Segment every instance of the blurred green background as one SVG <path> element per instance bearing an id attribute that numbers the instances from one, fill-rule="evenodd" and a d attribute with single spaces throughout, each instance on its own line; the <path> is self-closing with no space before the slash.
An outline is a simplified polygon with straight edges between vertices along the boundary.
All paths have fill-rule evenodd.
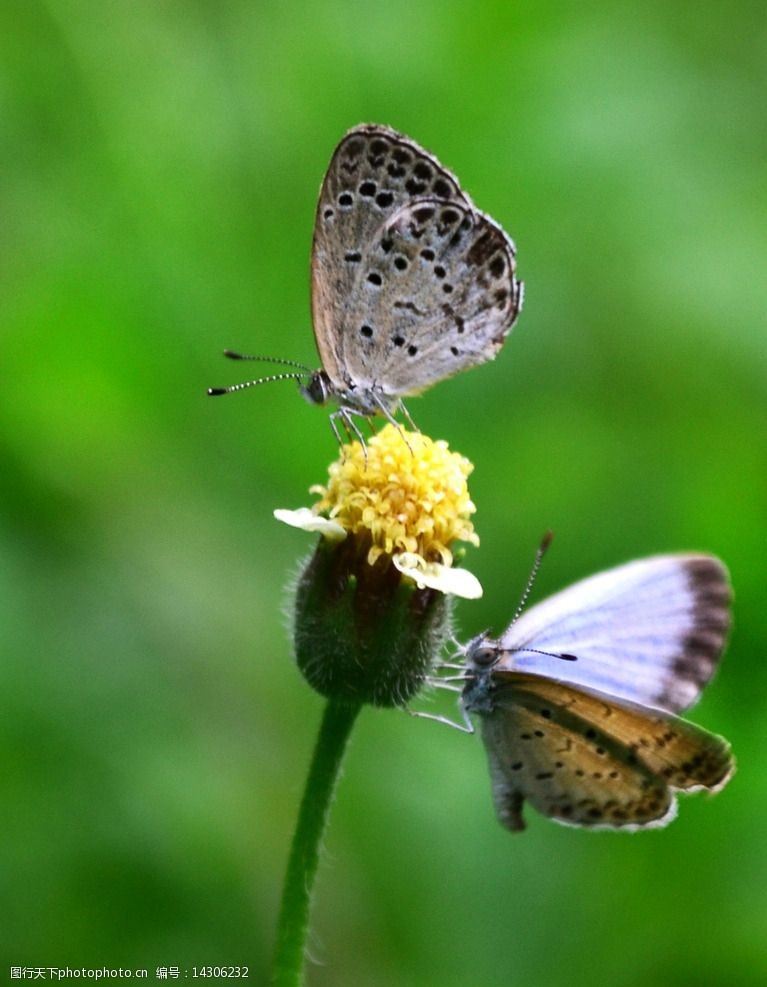
<path id="1" fill-rule="evenodd" d="M 243 379 L 220 355 L 225 346 L 316 362 L 308 305 L 308 260 L 317 190 L 335 143 L 355 122 L 386 122 L 430 147 L 516 240 L 528 301 L 517 328 L 496 362 L 441 385 L 409 406 L 422 430 L 471 457 L 480 546 L 466 560 L 486 588 L 483 600 L 457 606 L 461 637 L 509 621 L 543 530 L 557 532 L 535 598 L 599 569 L 658 550 L 704 549 L 729 562 L 737 597 L 730 653 L 693 718 L 733 741 L 740 770 L 724 794 L 686 800 L 670 829 L 632 836 L 578 832 L 529 814 L 529 831 L 515 838 L 495 823 L 481 741 L 393 711 L 368 711 L 359 719 L 326 841 L 314 910 L 312 987 L 510 985 L 765 984 L 767 909 L 764 580 L 767 377 L 767 199 L 764 194 L 767 27 L 763 4 L 403 2 L 97 2 L 17 0 L 2 6 L 1 366 L 0 697 L 0 959 L 3 965 L 249 965 L 252 983 L 264 983 L 287 848 L 322 705 L 295 671 L 285 628 L 286 586 L 312 539 L 272 521 L 272 508 L 304 505 L 336 451 L 325 413 L 304 404 L 289 384 L 209 402 L 204 388 Z"/>

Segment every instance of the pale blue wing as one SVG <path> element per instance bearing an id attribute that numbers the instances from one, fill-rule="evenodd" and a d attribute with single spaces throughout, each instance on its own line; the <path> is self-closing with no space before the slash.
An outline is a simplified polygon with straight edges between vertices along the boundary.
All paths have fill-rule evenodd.
<path id="1" fill-rule="evenodd" d="M 719 560 L 705 555 L 682 554 L 653 557 L 623 565 L 583 580 L 528 609 L 504 633 L 497 643 L 503 653 L 495 668 L 528 672 L 598 690 L 618 698 L 675 712 L 690 707 L 715 671 L 729 627 L 730 590 L 727 571 Z M 524 649 L 573 654 L 577 660 L 568 662 Z"/>

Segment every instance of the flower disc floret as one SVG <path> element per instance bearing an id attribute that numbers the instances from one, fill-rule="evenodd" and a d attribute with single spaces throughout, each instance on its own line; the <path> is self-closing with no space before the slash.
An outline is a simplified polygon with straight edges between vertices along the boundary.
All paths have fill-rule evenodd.
<path id="1" fill-rule="evenodd" d="M 469 517 L 477 510 L 469 497 L 467 480 L 474 467 L 465 457 L 450 451 L 445 440 L 435 441 L 420 433 L 409 433 L 388 424 L 367 443 L 365 450 L 357 440 L 343 447 L 341 457 L 330 466 L 328 486 L 314 486 L 311 491 L 322 495 L 314 510 L 323 513 L 351 534 L 370 536 L 368 562 L 373 565 L 382 554 L 394 556 L 404 553 L 420 557 L 426 563 L 437 562 L 449 567 L 453 561 L 452 544 L 458 540 L 475 544 L 479 541 Z"/>

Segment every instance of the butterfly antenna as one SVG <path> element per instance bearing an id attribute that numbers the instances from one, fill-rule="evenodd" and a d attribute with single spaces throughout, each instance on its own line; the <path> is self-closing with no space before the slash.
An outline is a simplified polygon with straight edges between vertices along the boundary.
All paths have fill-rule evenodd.
<path id="1" fill-rule="evenodd" d="M 534 653 L 558 659 L 569 661 L 576 661 L 579 659 L 576 655 L 569 653 L 555 653 L 533 648 L 523 647 L 509 649 L 509 651 L 514 652 Z"/>
<path id="2" fill-rule="evenodd" d="M 550 529 L 545 534 L 537 550 L 534 562 L 523 593 L 519 604 L 512 620 L 510 626 L 514 624 L 524 609 L 538 573 L 541 563 L 553 539 L 553 533 Z"/>
<path id="3" fill-rule="evenodd" d="M 277 381 L 294 379 L 299 380 L 306 378 L 304 373 L 281 373 L 256 379 L 222 388 L 208 388 L 207 393 L 210 396 L 217 396 L 240 391 L 261 384 Z"/>
<path id="4" fill-rule="evenodd" d="M 228 349 L 224 349 L 224 356 L 232 360 L 245 361 L 256 361 L 272 363 L 296 368 L 303 371 L 309 375 L 313 372 L 312 368 L 306 366 L 296 361 L 268 356 L 262 355 L 252 355 L 242 354 Z"/>
<path id="5" fill-rule="evenodd" d="M 553 533 L 550 529 L 544 536 L 538 548 L 531 572 L 528 578 L 526 586 L 519 604 L 511 622 L 512 626 L 517 620 L 524 608 L 533 586 L 543 559 L 553 539 Z M 569 653 L 556 653 L 528 647 L 511 648 L 510 651 L 540 654 L 546 656 L 567 661 L 578 661 L 577 655 Z"/>

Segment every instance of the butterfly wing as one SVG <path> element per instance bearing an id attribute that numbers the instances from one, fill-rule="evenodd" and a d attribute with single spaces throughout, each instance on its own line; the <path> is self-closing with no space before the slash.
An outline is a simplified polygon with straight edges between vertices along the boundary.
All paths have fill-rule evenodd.
<path id="1" fill-rule="evenodd" d="M 369 126 L 356 128 L 343 139 L 334 155 L 321 192 L 316 222 L 312 269 L 314 328 L 323 366 L 338 391 L 373 391 L 386 400 L 417 393 L 433 383 L 494 356 L 513 324 L 521 305 L 522 287 L 515 277 L 514 245 L 493 221 L 477 211 L 451 174 L 418 145 L 387 128 Z"/>
<path id="2" fill-rule="evenodd" d="M 666 825 L 676 814 L 674 791 L 719 790 L 730 777 L 735 766 L 727 742 L 671 714 L 615 699 L 611 696 L 524 673 L 493 671 L 493 706 L 482 714 L 482 731 L 490 766 L 494 800 L 500 821 L 511 830 L 523 830 L 522 803 L 527 799 L 537 811 L 560 822 L 579 826 L 633 829 Z"/>
<path id="3" fill-rule="evenodd" d="M 316 213 L 312 257 L 312 314 L 316 342 L 324 369 L 339 391 L 357 383 L 349 376 L 346 335 L 349 331 L 348 308 L 371 252 L 379 251 L 382 230 L 388 219 L 412 198 L 426 195 L 470 207 L 470 200 L 461 190 L 457 181 L 435 158 L 408 138 L 385 126 L 372 124 L 356 126 L 344 136 L 335 150 L 322 184 Z M 358 344 L 355 337 L 352 348 Z"/>
<path id="4" fill-rule="evenodd" d="M 497 644 L 508 652 L 502 656 L 496 668 L 531 672 L 600 691 L 625 700 L 677 712 L 690 706 L 714 673 L 727 635 L 731 594 L 727 571 L 719 560 L 705 555 L 682 554 L 653 557 L 623 565 L 579 582 L 530 608 L 505 631 Z M 529 652 L 525 648 L 576 655 L 578 661 L 567 661 Z"/>
<path id="5" fill-rule="evenodd" d="M 403 207 L 387 221 L 378 246 L 369 253 L 350 301 L 346 331 L 346 357 L 352 375 L 388 397 L 416 394 L 436 382 L 494 358 L 513 325 L 521 305 L 522 287 L 515 277 L 514 245 L 492 220 L 473 209 L 435 199 L 420 199 Z"/>

